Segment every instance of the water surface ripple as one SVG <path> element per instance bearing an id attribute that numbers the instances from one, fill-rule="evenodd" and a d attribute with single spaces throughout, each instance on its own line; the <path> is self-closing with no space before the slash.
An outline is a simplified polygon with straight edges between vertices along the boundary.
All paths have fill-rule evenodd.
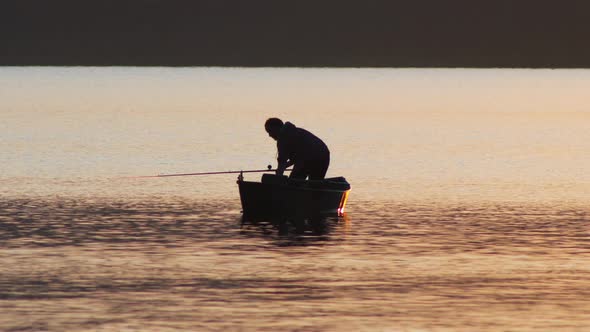
<path id="1" fill-rule="evenodd" d="M 0 303 L 0 331 L 407 331 L 411 332 L 590 331 L 590 171 L 590 70 L 465 69 L 251 68 L 0 67 Z M 276 164 L 276 143 L 268 137 L 262 126 L 268 117 L 278 117 L 319 135 L 331 149 L 329 176 L 344 176 L 353 185 L 345 218 L 295 222 L 242 220 L 235 176 L 137 178 L 142 175 L 259 169 Z M 261 174 L 247 173 L 246 181 L 258 181 Z"/>
<path id="2" fill-rule="evenodd" d="M 24 198 L 3 200 L 0 204 L 0 238 L 3 248 L 0 252 L 0 322 L 5 331 L 124 330 L 317 330 L 496 331 L 518 326 L 519 331 L 557 330 L 584 331 L 590 324 L 590 292 L 587 286 L 590 270 L 587 259 L 590 255 L 589 210 L 580 206 L 501 204 L 462 204 L 369 202 L 352 202 L 347 217 L 324 220 L 322 227 L 297 227 L 241 220 L 238 200 L 136 199 Z"/>

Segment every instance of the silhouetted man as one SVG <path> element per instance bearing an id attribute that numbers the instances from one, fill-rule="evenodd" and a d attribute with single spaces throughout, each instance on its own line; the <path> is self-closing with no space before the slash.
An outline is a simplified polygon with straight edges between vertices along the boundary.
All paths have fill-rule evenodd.
<path id="1" fill-rule="evenodd" d="M 286 168 L 293 165 L 293 170 L 291 171 L 290 178 L 294 178 L 316 180 L 324 179 L 330 162 L 330 153 L 328 148 L 323 141 L 305 129 L 299 128 L 289 122 L 283 123 L 283 121 L 277 118 L 269 118 L 265 124 L 265 128 L 270 137 L 277 141 L 278 156 L 277 160 L 278 164 L 276 172 L 277 175 L 282 175 Z"/>

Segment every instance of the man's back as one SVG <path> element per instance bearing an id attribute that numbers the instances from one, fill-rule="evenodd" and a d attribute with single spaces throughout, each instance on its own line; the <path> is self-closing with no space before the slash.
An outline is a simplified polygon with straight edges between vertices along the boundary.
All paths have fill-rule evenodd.
<path id="1" fill-rule="evenodd" d="M 279 154 L 279 159 L 289 159 L 295 162 L 300 162 L 311 161 L 320 159 L 329 158 L 329 150 L 325 143 L 319 138 L 310 132 L 302 128 L 298 128 L 290 122 L 286 122 L 277 141 L 277 145 Z"/>
<path id="2" fill-rule="evenodd" d="M 283 121 L 277 118 L 269 118 L 265 123 L 265 129 L 270 136 L 277 141 L 278 156 L 277 161 L 278 163 L 276 173 L 278 175 L 282 175 L 286 168 L 292 165 L 293 168 L 289 177 L 302 179 L 319 180 L 324 179 L 330 162 L 330 153 L 325 143 L 315 135 L 304 129 L 298 128 L 289 122 L 283 123 Z"/>

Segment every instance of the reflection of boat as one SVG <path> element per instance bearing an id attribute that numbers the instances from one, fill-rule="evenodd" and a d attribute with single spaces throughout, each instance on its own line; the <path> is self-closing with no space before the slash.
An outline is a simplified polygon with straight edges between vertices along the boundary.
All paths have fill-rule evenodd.
<path id="1" fill-rule="evenodd" d="M 283 216 L 303 217 L 320 216 L 339 216 L 343 215 L 350 188 L 350 184 L 343 177 L 329 178 L 322 180 L 304 180 L 290 179 L 285 176 L 279 176 L 272 174 L 263 174 L 261 182 L 244 181 L 241 173 L 237 180 L 244 216 L 253 217 L 266 216 L 270 217 Z"/>

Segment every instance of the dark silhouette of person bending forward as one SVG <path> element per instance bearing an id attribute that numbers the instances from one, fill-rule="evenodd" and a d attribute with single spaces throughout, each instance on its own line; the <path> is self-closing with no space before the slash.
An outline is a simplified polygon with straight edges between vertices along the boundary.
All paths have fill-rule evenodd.
<path id="1" fill-rule="evenodd" d="M 293 170 L 291 171 L 290 178 L 305 179 L 309 177 L 310 180 L 321 180 L 325 177 L 330 161 L 330 153 L 328 148 L 324 142 L 319 138 L 305 129 L 297 127 L 289 122 L 283 123 L 283 121 L 277 118 L 269 118 L 265 124 L 265 128 L 270 137 L 277 141 L 278 159 L 277 157 L 278 164 L 276 174 L 281 176 L 287 167 L 293 166 Z"/>

